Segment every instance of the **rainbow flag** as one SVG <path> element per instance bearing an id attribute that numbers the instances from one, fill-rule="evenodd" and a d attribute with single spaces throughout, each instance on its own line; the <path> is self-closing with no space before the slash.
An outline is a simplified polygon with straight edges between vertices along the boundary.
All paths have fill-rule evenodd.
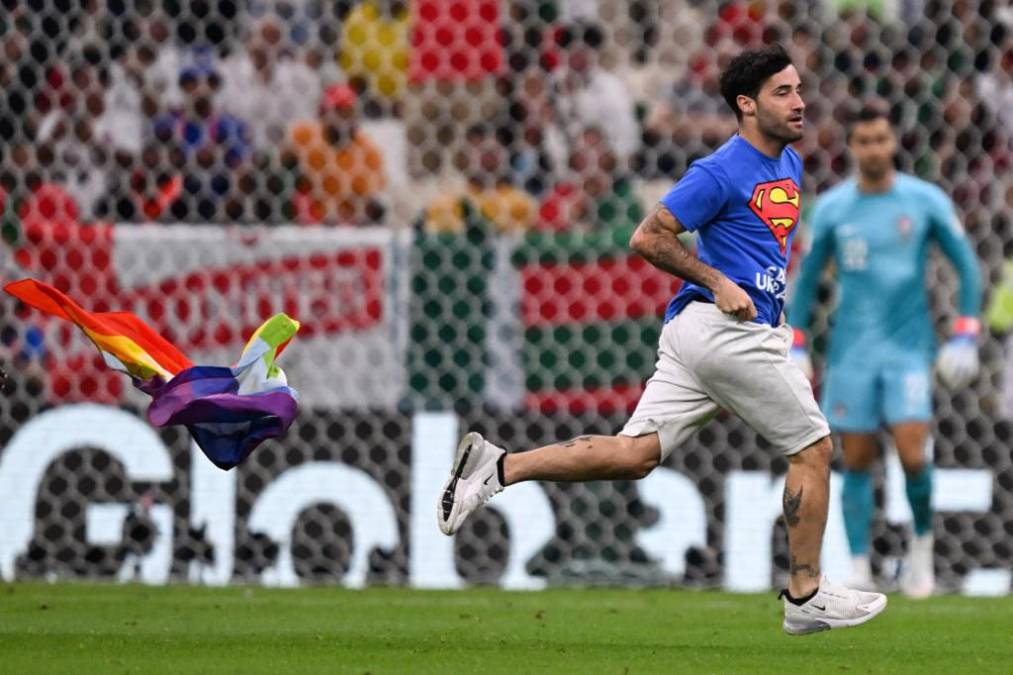
<path id="1" fill-rule="evenodd" d="M 153 397 L 146 416 L 157 427 L 179 424 L 185 425 L 208 458 L 218 467 L 227 470 L 242 462 L 262 440 L 282 436 L 296 417 L 298 394 L 287 383 L 284 372 L 274 364 L 276 359 L 298 331 L 299 323 L 284 314 L 274 315 L 257 329 L 246 344 L 237 363 L 230 367 L 194 365 L 183 353 L 135 315 L 128 312 L 88 312 L 56 288 L 30 278 L 4 285 L 5 292 L 42 312 L 76 324 L 95 345 L 109 367 L 130 374 L 136 387 Z"/>

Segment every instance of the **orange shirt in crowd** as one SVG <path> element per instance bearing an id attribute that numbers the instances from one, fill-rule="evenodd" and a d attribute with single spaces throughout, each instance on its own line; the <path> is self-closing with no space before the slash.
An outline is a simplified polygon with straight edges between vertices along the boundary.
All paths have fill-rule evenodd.
<path id="1" fill-rule="evenodd" d="M 297 156 L 301 173 L 305 180 L 305 189 L 301 190 L 297 205 L 299 220 L 305 223 L 362 223 L 366 221 L 366 206 L 385 186 L 383 160 L 379 151 L 362 131 L 357 131 L 350 143 L 340 148 L 330 145 L 325 139 L 322 126 L 317 121 L 296 124 L 291 131 L 293 150 Z"/>

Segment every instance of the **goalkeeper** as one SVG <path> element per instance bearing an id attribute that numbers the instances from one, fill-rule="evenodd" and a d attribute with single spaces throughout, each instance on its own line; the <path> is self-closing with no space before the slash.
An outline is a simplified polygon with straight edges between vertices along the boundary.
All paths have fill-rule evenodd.
<path id="1" fill-rule="evenodd" d="M 813 373 L 804 342 L 819 281 L 827 260 L 833 258 L 840 291 L 828 352 L 822 406 L 833 431 L 840 435 L 845 469 L 842 496 L 843 516 L 852 559 L 851 587 L 871 590 L 873 583 L 868 553 L 874 498 L 870 467 L 877 454 L 877 432 L 884 426 L 890 431 L 905 473 L 907 496 L 913 516 L 913 535 L 901 579 L 901 590 L 913 597 L 926 597 L 934 591 L 932 512 L 931 371 L 935 342 L 926 290 L 925 271 L 930 242 L 936 242 L 960 274 L 958 317 L 936 363 L 941 380 L 954 390 L 967 386 L 977 373 L 981 282 L 977 261 L 955 213 L 951 200 L 936 186 L 895 170 L 896 139 L 885 108 L 869 104 L 849 123 L 848 148 L 857 166 L 856 175 L 825 193 L 816 201 L 811 220 L 812 248 L 804 260 L 788 310 L 788 319 L 795 328 L 792 356 L 807 374 Z"/>

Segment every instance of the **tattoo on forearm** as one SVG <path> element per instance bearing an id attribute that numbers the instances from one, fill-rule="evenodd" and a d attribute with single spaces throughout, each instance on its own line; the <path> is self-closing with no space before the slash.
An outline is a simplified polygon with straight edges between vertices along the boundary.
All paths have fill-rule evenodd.
<path id="1" fill-rule="evenodd" d="M 783 510 L 785 522 L 790 529 L 798 525 L 800 521 L 800 517 L 799 513 L 801 506 L 803 491 L 803 487 L 799 487 L 797 494 L 792 492 L 786 484 L 783 495 Z"/>
<path id="2" fill-rule="evenodd" d="M 804 574 L 811 578 L 818 578 L 820 575 L 820 571 L 817 564 L 816 566 L 806 563 L 801 563 L 796 559 L 794 555 L 791 555 L 789 561 L 789 571 L 791 575 L 800 574 Z"/>
<path id="3" fill-rule="evenodd" d="M 637 252 L 654 265 L 664 271 L 707 288 L 713 288 L 721 277 L 718 271 L 702 262 L 683 246 L 678 239 L 678 233 L 681 229 L 674 217 L 665 209 L 659 206 L 645 219 L 639 228 L 642 236 L 641 245 L 637 247 Z"/>
<path id="4" fill-rule="evenodd" d="M 592 439 L 591 436 L 580 436 L 561 443 L 559 444 L 563 447 L 570 448 L 575 447 L 578 443 L 583 442 L 587 442 L 589 448 Z"/>

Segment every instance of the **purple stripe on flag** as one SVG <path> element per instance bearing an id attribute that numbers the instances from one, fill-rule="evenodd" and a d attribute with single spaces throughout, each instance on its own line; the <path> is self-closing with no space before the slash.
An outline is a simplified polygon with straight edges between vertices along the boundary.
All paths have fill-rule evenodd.
<path id="1" fill-rule="evenodd" d="M 281 436 L 295 418 L 297 411 L 297 399 L 294 390 L 286 386 L 250 394 L 238 394 L 239 383 L 229 368 L 206 366 L 195 366 L 184 371 L 160 387 L 151 387 L 152 403 L 148 410 L 148 421 L 159 427 L 177 424 L 186 425 L 201 448 L 211 461 L 221 468 L 230 469 L 240 462 L 264 439 Z"/>

